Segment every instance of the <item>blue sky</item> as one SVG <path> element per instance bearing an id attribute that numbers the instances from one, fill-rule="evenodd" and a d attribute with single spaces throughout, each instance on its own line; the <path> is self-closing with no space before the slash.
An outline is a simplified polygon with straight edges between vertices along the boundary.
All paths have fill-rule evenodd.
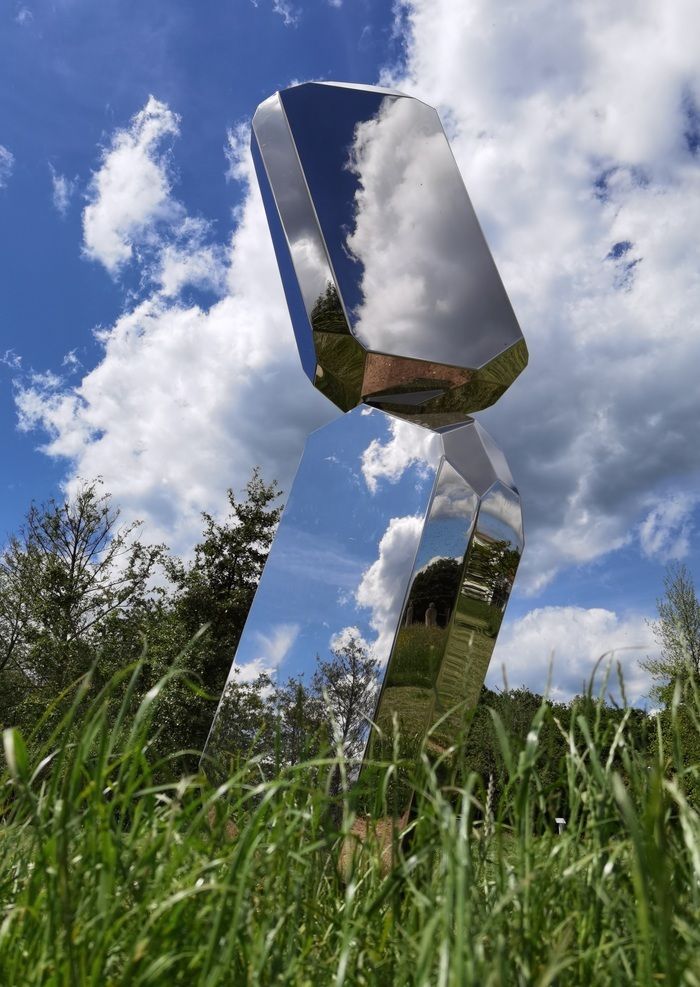
<path id="1" fill-rule="evenodd" d="M 0 16 L 0 433 L 5 467 L 0 485 L 0 532 L 16 528 L 30 501 L 73 488 L 77 477 L 101 474 L 126 516 L 144 518 L 146 534 L 186 553 L 199 535 L 199 511 L 223 509 L 227 485 L 240 490 L 255 462 L 288 489 L 307 434 L 336 417 L 333 408 L 310 387 L 300 368 L 248 154 L 246 126 L 258 102 L 277 88 L 312 77 L 374 83 L 382 79 L 437 106 L 531 352 L 531 365 L 483 422 L 506 453 L 524 502 L 527 547 L 494 663 L 507 665 L 510 678 L 542 689 L 552 648 L 561 695 L 575 691 L 601 650 L 625 644 L 645 644 L 666 561 L 681 558 L 700 577 L 698 538 L 700 307 L 700 152 L 700 12 L 689 0 L 667 6 L 644 0 L 617 11 L 597 0 L 544 0 L 531 8 L 473 0 L 298 2 L 233 0 L 207 3 L 60 0 L 3 4 Z M 647 685 L 631 652 L 623 657 L 637 696 Z M 380 467 L 391 470 L 391 442 Z"/>

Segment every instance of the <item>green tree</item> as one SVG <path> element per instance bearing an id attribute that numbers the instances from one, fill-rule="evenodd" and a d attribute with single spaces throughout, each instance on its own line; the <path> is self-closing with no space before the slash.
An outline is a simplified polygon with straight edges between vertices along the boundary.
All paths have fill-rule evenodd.
<path id="1" fill-rule="evenodd" d="M 700 687 L 700 606 L 692 577 L 685 565 L 676 563 L 668 567 L 664 581 L 664 595 L 657 602 L 658 619 L 650 624 L 660 650 L 659 656 L 642 662 L 643 667 L 650 672 L 655 682 L 652 694 L 664 704 L 659 716 L 661 738 L 669 771 L 673 760 L 674 737 L 680 737 L 683 763 L 678 779 L 684 786 L 686 795 L 693 804 L 700 805 L 700 785 L 697 780 L 696 766 L 700 761 L 700 725 L 697 718 L 697 698 Z"/>
<path id="2" fill-rule="evenodd" d="M 173 589 L 164 615 L 155 616 L 160 628 L 150 623 L 149 637 L 158 641 L 165 633 L 166 653 L 157 648 L 152 658 L 159 658 L 161 668 L 184 648 L 180 665 L 201 688 L 194 694 L 185 679 L 170 689 L 162 735 L 182 747 L 202 749 L 220 696 L 224 687 L 281 513 L 281 507 L 272 505 L 279 495 L 276 483 L 265 484 L 257 467 L 245 487 L 245 498 L 239 499 L 228 489 L 229 512 L 221 522 L 208 513 L 203 513 L 204 527 L 203 538 L 195 547 L 191 564 L 172 557 L 165 566 Z M 203 628 L 207 630 L 191 645 L 187 645 Z"/>
<path id="3" fill-rule="evenodd" d="M 313 690 L 323 703 L 327 719 L 329 737 L 334 747 L 340 747 L 347 758 L 354 759 L 363 753 L 370 721 L 374 713 L 376 703 L 378 663 L 355 637 L 350 637 L 345 643 L 332 647 L 330 660 L 317 660 L 317 668 L 313 680 Z"/>
<path id="4" fill-rule="evenodd" d="M 235 672 L 225 686 L 208 741 L 204 762 L 205 769 L 213 781 L 223 782 L 231 773 L 248 759 L 259 756 L 263 770 L 270 772 L 274 759 L 275 710 L 271 697 L 273 693 L 273 684 L 268 674 L 261 674 L 251 681 L 242 681 Z"/>
<path id="5" fill-rule="evenodd" d="M 272 698 L 276 720 L 276 729 L 275 740 L 277 747 L 277 759 L 285 764 L 294 764 L 319 754 L 325 739 L 323 709 L 321 698 L 313 687 L 309 688 L 304 682 L 302 677 L 291 677 L 285 683 L 278 685 Z"/>
<path id="6" fill-rule="evenodd" d="M 209 662 L 213 667 L 206 680 L 217 683 L 220 691 L 229 669 L 278 524 L 282 508 L 270 506 L 280 496 L 276 482 L 267 484 L 262 480 L 259 469 L 255 468 L 245 488 L 245 498 L 238 500 L 231 488 L 227 492 L 229 512 L 221 522 L 208 513 L 203 512 L 204 538 L 195 546 L 193 562 L 189 564 L 173 558 L 168 563 L 168 574 L 175 588 L 175 602 L 185 627 L 192 635 L 206 624 L 209 628 L 207 637 Z"/>
<path id="7" fill-rule="evenodd" d="M 147 546 L 138 540 L 139 521 L 125 526 L 119 523 L 120 512 L 112 506 L 109 494 L 101 492 L 101 481 L 82 482 L 74 495 L 61 504 L 53 499 L 41 506 L 32 505 L 19 534 L 10 538 L 0 558 L 0 669 L 3 706 L 2 719 L 17 718 L 22 708 L 31 721 L 30 709 L 39 709 L 87 670 L 95 662 L 101 629 L 116 615 L 138 606 L 149 595 L 149 583 L 157 564 L 163 559 L 163 546 Z"/>
<path id="8" fill-rule="evenodd" d="M 664 580 L 664 594 L 657 602 L 658 619 L 650 624 L 660 650 L 659 657 L 646 659 L 641 665 L 651 674 L 655 681 L 654 694 L 665 702 L 669 702 L 676 679 L 690 677 L 697 680 L 700 675 L 700 606 L 692 577 L 685 565 L 676 562 L 668 567 Z"/>
<path id="9" fill-rule="evenodd" d="M 438 624 L 445 627 L 457 599 L 462 571 L 462 564 L 453 558 L 438 558 L 416 576 L 412 586 L 409 603 L 413 605 L 412 617 L 413 623 L 423 623 L 426 611 L 432 602 L 436 605 L 438 615 Z"/>

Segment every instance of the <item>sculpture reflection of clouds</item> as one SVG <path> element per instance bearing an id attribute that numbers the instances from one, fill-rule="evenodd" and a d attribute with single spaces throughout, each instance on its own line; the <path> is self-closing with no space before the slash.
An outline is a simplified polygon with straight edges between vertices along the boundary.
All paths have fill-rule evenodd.
<path id="1" fill-rule="evenodd" d="M 363 401 L 416 422 L 436 427 L 452 424 L 495 402 L 528 362 L 526 347 L 435 111 L 417 100 L 372 87 L 354 89 L 330 83 L 293 86 L 263 102 L 253 118 L 253 155 L 304 370 L 317 388 L 345 412 Z"/>
<path id="2" fill-rule="evenodd" d="M 378 558 L 363 574 L 355 595 L 355 599 L 359 607 L 367 608 L 370 612 L 369 624 L 376 637 L 371 646 L 373 656 L 384 666 L 388 661 L 406 589 L 406 575 L 410 573 L 423 530 L 424 520 L 422 516 L 391 518 L 387 529 L 380 541 Z"/>
<path id="3" fill-rule="evenodd" d="M 454 518 L 462 520 L 473 519 L 478 503 L 478 497 L 474 491 L 448 462 L 445 462 L 440 472 L 440 476 L 429 516 L 433 519 L 444 518 Z"/>
<path id="4" fill-rule="evenodd" d="M 482 501 L 480 511 L 480 517 L 481 525 L 489 530 L 494 537 L 511 542 L 512 547 L 522 551 L 524 541 L 522 521 L 522 514 L 519 497 L 513 489 L 498 481 L 489 491 Z"/>
<path id="5" fill-rule="evenodd" d="M 257 631 L 255 635 L 258 643 L 259 654 L 244 663 L 232 665 L 227 682 L 235 674 L 239 682 L 252 682 L 261 674 L 274 674 L 289 652 L 298 634 L 300 629 L 298 624 L 284 624 L 273 628 L 267 635 Z"/>
<path id="6" fill-rule="evenodd" d="M 388 418 L 389 428 L 389 439 L 373 439 L 361 456 L 362 473 L 369 489 L 375 493 L 379 481 L 383 479 L 395 484 L 411 466 L 416 466 L 422 475 L 428 475 L 438 467 L 442 453 L 442 443 L 439 435 L 425 428 L 420 428 L 412 423 L 394 418 Z"/>
<path id="7" fill-rule="evenodd" d="M 357 645 L 368 653 L 371 651 L 371 645 L 364 637 L 360 629 L 357 625 L 351 625 L 343 628 L 339 631 L 331 636 L 329 643 L 330 649 L 342 649 L 353 643 Z"/>
<path id="8" fill-rule="evenodd" d="M 494 403 L 528 361 L 526 347 L 435 111 L 416 100 L 378 89 L 306 84 L 277 93 L 258 108 L 253 121 L 253 153 L 304 369 L 317 387 L 348 414 L 310 436 L 234 659 L 246 678 L 274 669 L 281 680 L 313 675 L 317 656 L 325 660 L 332 649 L 360 643 L 386 668 L 375 719 L 383 730 L 397 716 L 410 750 L 452 706 L 476 703 L 522 551 L 522 524 L 518 497 L 503 455 L 469 413 Z M 451 744 L 460 728 L 462 713 L 444 723 L 431 742 L 439 748 Z M 355 407 L 362 399 L 375 408 Z"/>
<path id="9" fill-rule="evenodd" d="M 353 314 L 355 334 L 368 349 L 463 367 L 479 367 L 516 341 L 520 332 L 485 242 L 435 110 L 414 99 L 386 97 L 374 119 L 358 123 L 348 166 L 357 177 L 355 226 L 345 242 L 362 266 L 361 304 Z"/>

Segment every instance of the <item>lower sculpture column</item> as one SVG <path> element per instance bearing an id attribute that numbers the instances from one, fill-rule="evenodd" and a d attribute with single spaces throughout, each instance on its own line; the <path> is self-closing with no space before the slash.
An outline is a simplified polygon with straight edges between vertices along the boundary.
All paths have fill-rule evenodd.
<path id="1" fill-rule="evenodd" d="M 400 731 L 402 752 L 408 755 L 424 743 L 437 753 L 449 746 L 460 732 L 466 710 L 475 705 L 487 671 L 524 544 L 519 497 L 504 458 L 487 433 L 474 421 L 434 431 L 370 407 L 359 406 L 309 437 L 218 708 L 207 745 L 205 763 L 215 778 L 225 777 L 233 760 L 248 752 L 235 749 L 240 742 L 239 686 L 265 673 L 276 683 L 292 679 L 310 686 L 316 667 L 340 647 L 356 647 L 376 658 L 375 731 L 354 731 L 356 757 L 358 734 L 368 741 L 367 757 L 381 756 L 396 721 Z M 363 772 L 360 789 L 371 783 L 371 772 Z"/>

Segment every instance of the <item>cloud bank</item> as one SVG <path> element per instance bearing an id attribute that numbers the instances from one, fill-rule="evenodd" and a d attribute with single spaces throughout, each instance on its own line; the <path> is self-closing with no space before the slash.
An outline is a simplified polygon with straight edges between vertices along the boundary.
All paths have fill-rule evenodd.
<path id="1" fill-rule="evenodd" d="M 649 512 L 667 512 L 668 497 L 686 496 L 696 487 L 700 465 L 700 447 L 694 437 L 700 415 L 700 391 L 694 382 L 700 359 L 700 245 L 695 232 L 700 222 L 700 114 L 700 10 L 691 1 L 662 6 L 646 0 L 615 8 L 590 0 L 562 4 L 546 0 L 522 10 L 517 4 L 470 0 L 456 5 L 449 0 L 413 0 L 400 4 L 401 22 L 408 38 L 407 65 L 388 81 L 439 107 L 464 179 L 530 346 L 531 366 L 483 420 L 498 442 L 503 443 L 526 506 L 528 541 L 519 584 L 533 592 L 545 586 L 562 566 L 590 561 L 639 537 L 646 553 L 652 546 L 648 529 L 637 527 Z M 682 539 L 674 543 L 675 558 L 685 547 Z"/>
<path id="2" fill-rule="evenodd" d="M 621 616 L 607 609 L 566 606 L 536 608 L 518 620 L 505 624 L 497 642 L 486 683 L 492 688 L 515 688 L 524 685 L 536 692 L 544 692 L 547 679 L 546 667 L 550 666 L 550 680 L 549 695 L 554 701 L 565 702 L 586 691 L 599 658 L 604 658 L 598 667 L 593 685 L 595 696 L 605 685 L 605 675 L 609 674 L 606 695 L 619 702 L 621 698 L 617 674 L 618 662 L 623 672 L 626 697 L 630 703 L 642 704 L 649 691 L 650 682 L 648 674 L 638 665 L 639 659 L 655 652 L 656 647 L 644 618 L 638 615 Z"/>
<path id="3" fill-rule="evenodd" d="M 333 417 L 333 409 L 309 384 L 299 365 L 272 247 L 246 146 L 234 139 L 229 148 L 230 174 L 243 187 L 243 198 L 229 243 L 215 243 L 205 220 L 189 214 L 173 192 L 170 143 L 178 136 L 179 118 L 169 107 L 151 97 L 126 128 L 117 130 L 100 160 L 83 214 L 84 252 L 116 278 L 127 264 L 137 264 L 146 290 L 113 325 L 95 330 L 103 349 L 102 360 L 75 385 L 54 373 L 31 376 L 22 382 L 16 393 L 20 429 L 40 429 L 47 437 L 43 451 L 71 462 L 69 490 L 79 477 L 101 475 L 127 517 L 144 518 L 148 537 L 166 541 L 175 551 L 187 552 L 201 530 L 200 511 L 222 509 L 226 487 L 242 488 L 253 465 L 260 464 L 266 477 L 289 484 L 308 432 Z M 216 297 L 209 307 L 185 304 L 182 291 L 188 286 L 207 287 Z"/>

